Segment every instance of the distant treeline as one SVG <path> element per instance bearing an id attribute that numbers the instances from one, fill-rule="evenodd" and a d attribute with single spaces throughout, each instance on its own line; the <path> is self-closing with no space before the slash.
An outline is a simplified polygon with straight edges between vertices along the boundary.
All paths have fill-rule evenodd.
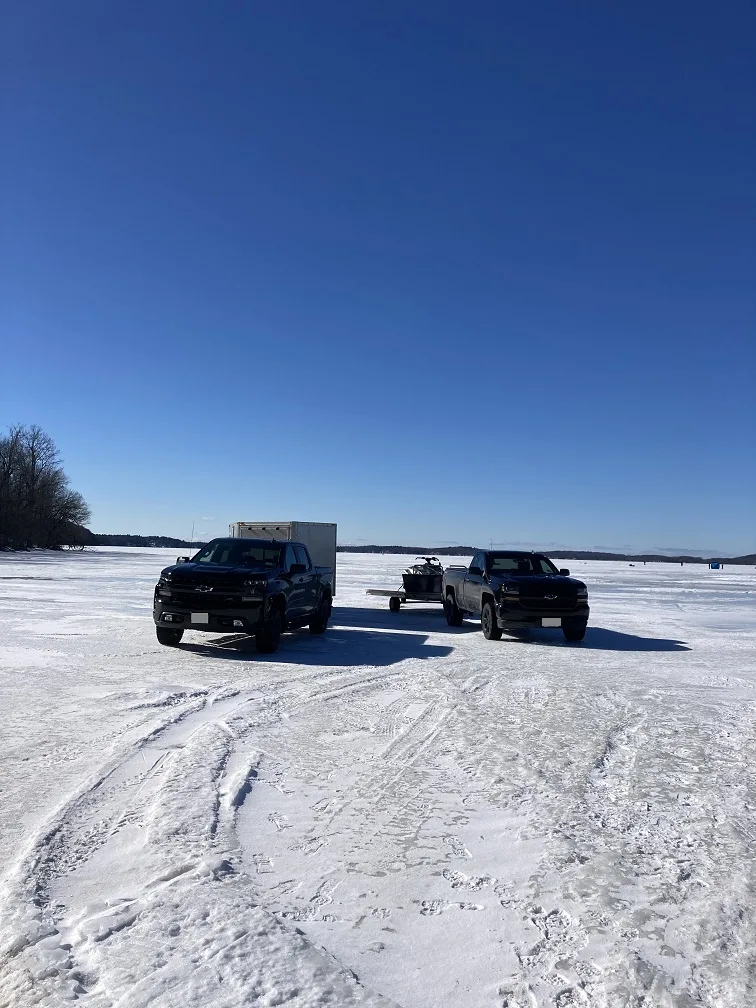
<path id="1" fill-rule="evenodd" d="M 118 535 L 97 534 L 84 530 L 87 534 L 84 544 L 89 545 L 153 547 L 199 549 L 207 543 L 196 541 L 192 543 L 185 540 L 162 536 Z"/>
<path id="2" fill-rule="evenodd" d="M 551 559 L 586 560 L 605 560 L 639 562 L 691 563 L 706 564 L 714 560 L 725 564 L 756 565 L 756 554 L 737 557 L 723 557 L 703 558 L 695 556 L 669 556 L 661 554 L 627 554 L 593 551 L 543 550 Z M 96 534 L 81 528 L 81 543 L 87 545 L 180 548 L 196 550 L 207 544 L 203 541 L 190 542 L 182 539 L 158 536 Z M 428 547 L 417 546 L 345 545 L 337 547 L 337 552 L 346 553 L 424 556 L 471 556 L 482 547 L 462 546 Z"/>
<path id="3" fill-rule="evenodd" d="M 565 550 L 555 551 L 543 550 L 552 559 L 591 560 L 609 560 L 639 562 L 697 563 L 707 564 L 715 560 L 727 564 L 756 565 L 756 553 L 738 557 L 721 557 L 703 558 L 695 556 L 672 556 L 653 554 L 641 554 L 637 555 L 592 551 L 575 551 Z M 339 546 L 337 551 L 351 553 L 369 553 L 423 556 L 471 556 L 482 547 L 460 546 L 451 547 L 389 546 L 366 545 L 364 546 Z"/>
<path id="4" fill-rule="evenodd" d="M 589 560 L 614 560 L 636 562 L 698 563 L 707 564 L 713 562 L 719 562 L 725 564 L 756 565 L 756 554 L 746 555 L 738 557 L 716 557 L 704 558 L 696 556 L 679 555 L 675 556 L 652 554 L 628 555 L 611 553 L 584 551 L 558 551 L 552 552 L 546 551 L 551 558 L 560 559 Z"/>
<path id="5" fill-rule="evenodd" d="M 372 545 L 358 546 L 346 545 L 337 547 L 337 552 L 361 553 L 406 554 L 417 556 L 459 556 L 470 555 L 477 552 L 477 548 L 465 546 L 443 547 L 432 548 L 417 546 L 384 546 Z"/>
<path id="6" fill-rule="evenodd" d="M 59 548 L 65 545 L 81 545 L 85 530 L 82 526 L 91 515 L 82 495 L 71 489 L 63 469 L 58 451 L 52 439 L 38 426 L 14 425 L 0 439 L 0 550 L 23 550 L 35 548 Z"/>

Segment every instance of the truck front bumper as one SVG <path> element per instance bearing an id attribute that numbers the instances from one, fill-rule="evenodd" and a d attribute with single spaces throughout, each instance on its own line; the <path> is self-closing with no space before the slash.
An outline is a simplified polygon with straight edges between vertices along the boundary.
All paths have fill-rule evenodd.
<path id="1" fill-rule="evenodd" d="M 258 602 L 250 602 L 241 607 L 224 608 L 201 611 L 191 610 L 185 607 L 172 604 L 167 600 L 156 600 L 153 609 L 153 618 L 156 625 L 162 627 L 213 633 L 246 632 L 253 634 L 259 632 L 264 618 L 264 603 L 262 599 Z M 197 603 L 196 610 L 201 610 L 201 603 Z"/>
<path id="2" fill-rule="evenodd" d="M 525 608 L 519 605 L 496 603 L 497 624 L 500 629 L 512 629 L 562 625 L 566 622 L 571 623 L 579 621 L 588 623 L 590 611 L 588 604 L 580 604 L 567 610 L 555 611 L 534 610 Z"/>

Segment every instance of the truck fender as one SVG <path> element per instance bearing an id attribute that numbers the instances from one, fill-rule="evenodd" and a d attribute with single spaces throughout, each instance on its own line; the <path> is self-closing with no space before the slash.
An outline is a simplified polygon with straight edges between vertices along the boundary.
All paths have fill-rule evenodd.
<path id="1" fill-rule="evenodd" d="M 494 609 L 494 613 L 496 610 L 496 602 L 494 594 L 489 591 L 486 591 L 481 594 L 481 614 L 486 601 L 490 601 Z"/>
<path id="2" fill-rule="evenodd" d="M 286 617 L 286 599 L 284 595 L 280 593 L 278 593 L 268 598 L 266 606 L 266 614 L 271 612 L 275 608 L 280 609 L 281 614 L 284 621 Z"/>

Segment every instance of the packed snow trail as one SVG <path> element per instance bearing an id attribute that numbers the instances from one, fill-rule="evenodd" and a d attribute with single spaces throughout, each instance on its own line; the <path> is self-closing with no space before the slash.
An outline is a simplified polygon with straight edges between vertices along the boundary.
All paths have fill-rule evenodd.
<path id="1" fill-rule="evenodd" d="M 99 551 L 79 556 L 0 557 L 4 642 L 0 676 L 5 711 L 2 830 L 6 865 L 0 933 L 0 1006 L 51 1005 L 74 999 L 93 1006 L 400 1005 L 404 1008 L 514 1008 L 585 1005 L 601 1008 L 739 1008 L 754 1001 L 756 969 L 756 739 L 756 578 L 750 569 L 576 563 L 591 592 L 592 621 L 584 644 L 567 646 L 557 630 L 487 643 L 474 622 L 448 629 L 438 608 L 421 606 L 393 614 L 365 599 L 364 588 L 397 581 L 402 557 L 344 556 L 333 626 L 324 636 L 288 635 L 274 661 L 257 655 L 247 639 L 187 634 L 179 649 L 160 648 L 150 621 L 151 588 L 166 551 Z"/>

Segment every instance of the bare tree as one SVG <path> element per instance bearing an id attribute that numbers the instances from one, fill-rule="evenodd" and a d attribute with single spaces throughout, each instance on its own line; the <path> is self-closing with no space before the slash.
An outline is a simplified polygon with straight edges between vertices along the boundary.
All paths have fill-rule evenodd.
<path id="1" fill-rule="evenodd" d="M 82 538 L 82 527 L 91 515 L 82 495 L 71 489 L 63 469 L 58 451 L 52 439 L 37 425 L 14 425 L 0 440 L 0 549 L 26 549 L 36 547 L 57 548 L 64 544 L 80 542 Z"/>

